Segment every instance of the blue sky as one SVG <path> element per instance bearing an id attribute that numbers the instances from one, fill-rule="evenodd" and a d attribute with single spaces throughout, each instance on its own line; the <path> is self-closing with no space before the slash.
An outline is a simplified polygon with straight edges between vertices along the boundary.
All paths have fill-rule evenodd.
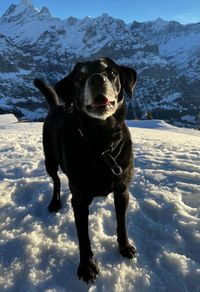
<path id="1" fill-rule="evenodd" d="M 43 6 L 47 6 L 49 9 L 52 15 L 64 19 L 70 16 L 74 16 L 78 18 L 82 18 L 86 16 L 96 17 L 104 13 L 108 13 L 111 16 L 122 19 L 128 24 L 134 20 L 141 21 L 153 20 L 160 17 L 166 20 L 175 20 L 185 24 L 185 23 L 200 22 L 200 0 L 90 0 L 86 1 L 82 0 L 31 0 L 32 4 L 39 9 Z M 0 0 L 0 16 L 7 9 L 9 5 L 19 3 L 21 0 Z"/>

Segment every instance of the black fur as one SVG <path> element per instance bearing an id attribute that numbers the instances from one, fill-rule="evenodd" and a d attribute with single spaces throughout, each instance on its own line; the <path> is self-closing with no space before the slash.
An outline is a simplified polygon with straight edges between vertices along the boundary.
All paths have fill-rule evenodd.
<path id="1" fill-rule="evenodd" d="M 41 80 L 37 78 L 36 79 L 35 77 L 34 82 L 35 87 L 36 87 L 44 94 L 46 98 L 50 108 L 52 108 L 58 105 L 59 104 L 59 100 L 57 96 L 57 95 L 53 89 L 52 91 L 52 88 L 47 85 Z"/>
<path id="2" fill-rule="evenodd" d="M 50 103 L 51 109 L 44 123 L 43 134 L 43 142 L 45 157 L 46 170 L 53 180 L 54 185 L 53 196 L 49 206 L 49 212 L 56 212 L 61 208 L 60 193 L 60 181 L 57 174 L 59 165 L 69 180 L 69 186 L 72 193 L 72 205 L 74 212 L 79 243 L 80 255 L 80 262 L 77 273 L 80 278 L 87 282 L 94 282 L 99 270 L 97 264 L 93 258 L 88 232 L 88 222 L 89 206 L 94 196 L 105 196 L 112 192 L 114 193 L 114 200 L 116 212 L 117 226 L 117 238 L 121 255 L 129 258 L 133 258 L 136 252 L 135 248 L 129 243 L 126 227 L 126 216 L 129 198 L 128 188 L 133 174 L 133 160 L 132 145 L 129 131 L 124 122 L 125 116 L 125 101 L 123 101 L 123 88 L 130 97 L 136 80 L 136 72 L 132 69 L 123 66 L 119 66 L 109 59 L 105 59 L 109 67 L 114 66 L 118 73 L 119 82 L 121 83 L 121 89 L 118 98 L 119 105 L 115 113 L 111 116 L 104 120 L 92 118 L 82 111 L 79 101 L 81 97 L 76 88 L 75 79 L 80 69 L 81 65 L 77 64 L 72 72 L 66 77 L 56 84 L 55 89 L 60 98 L 64 100 L 65 106 L 57 105 L 57 100 L 54 90 L 46 85 L 38 86 L 38 80 L 35 84 L 47 98 L 48 102 Z M 102 153 L 109 149 L 112 149 L 112 157 L 115 161 L 122 169 L 123 173 L 117 176 L 112 171 L 108 161 L 102 157 Z M 69 113 L 68 108 L 73 102 L 73 110 Z M 85 63 L 92 68 L 93 63 Z M 49 96 L 53 98 L 49 102 Z M 107 156 L 107 160 L 111 159 Z"/>

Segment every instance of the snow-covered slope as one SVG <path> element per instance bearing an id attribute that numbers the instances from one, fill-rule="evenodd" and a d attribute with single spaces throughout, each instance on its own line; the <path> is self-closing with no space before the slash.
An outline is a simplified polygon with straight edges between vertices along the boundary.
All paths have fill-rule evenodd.
<path id="1" fill-rule="evenodd" d="M 2 126 L 3 124 L 8 125 L 6 124 L 14 123 L 18 122 L 17 118 L 12 114 L 3 114 L 5 115 L 0 115 L 0 125 Z"/>
<path id="2" fill-rule="evenodd" d="M 180 75 L 184 75 L 199 80 L 199 60 L 200 38 L 200 23 L 183 25 L 175 21 L 168 22 L 160 19 L 155 20 L 157 21 L 144 23 L 142 29 L 144 33 L 148 30 L 149 36 L 150 39 L 155 42 L 159 45 L 161 55 L 165 56 L 169 61 L 171 63 L 176 66 L 176 68 Z M 190 72 L 185 72 L 188 68 Z M 196 70 L 193 69 L 196 68 Z"/>
<path id="3" fill-rule="evenodd" d="M 53 84 L 59 79 L 68 73 L 77 61 L 92 59 L 106 56 L 114 59 L 118 63 L 133 67 L 138 71 L 138 80 L 134 96 L 134 100 L 130 105 L 132 114 L 140 118 L 145 118 L 147 112 L 152 112 L 154 118 L 161 118 L 175 125 L 196 127 L 196 118 L 199 112 L 200 102 L 199 94 L 200 90 L 200 24 L 182 25 L 173 21 L 169 22 L 159 19 L 150 22 L 126 24 L 122 20 L 113 18 L 106 14 L 93 18 L 87 17 L 79 19 L 73 17 L 63 20 L 53 17 L 46 6 L 39 10 L 27 0 L 21 0 L 18 5 L 11 5 L 0 18 L 0 112 L 13 112 L 20 118 L 35 120 L 45 117 L 45 104 L 32 85 L 33 78 L 38 75 Z"/>
<path id="4" fill-rule="evenodd" d="M 90 235 L 95 257 L 100 262 L 101 271 L 94 286 L 88 286 L 77 278 L 76 271 L 79 259 L 77 239 L 73 214 L 70 202 L 71 197 L 65 176 L 61 175 L 62 185 L 62 199 L 63 207 L 58 215 L 49 214 L 47 208 L 52 192 L 52 184 L 44 169 L 44 163 L 41 137 L 42 123 L 14 123 L 0 125 L 0 194 L 0 207 L 1 211 L 0 222 L 0 291 L 21 292 L 31 291 L 72 292 L 82 291 L 111 292 L 161 292 L 165 291 L 188 292 L 200 292 L 200 255 L 199 251 L 200 241 L 200 140 L 199 131 L 189 130 L 184 131 L 160 121 L 144 122 L 136 122 L 130 123 L 130 127 L 135 155 L 135 175 L 130 188 L 130 201 L 128 217 L 128 227 L 130 236 L 137 248 L 138 254 L 136 260 L 130 261 L 121 257 L 118 251 L 115 232 L 116 226 L 112 193 L 105 199 L 97 198 L 93 201 L 90 214 Z"/>

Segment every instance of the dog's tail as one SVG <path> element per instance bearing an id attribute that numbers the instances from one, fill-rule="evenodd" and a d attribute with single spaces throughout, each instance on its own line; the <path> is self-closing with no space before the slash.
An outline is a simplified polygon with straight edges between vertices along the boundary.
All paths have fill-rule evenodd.
<path id="1" fill-rule="evenodd" d="M 57 95 L 55 91 L 52 87 L 48 85 L 43 81 L 41 79 L 35 78 L 33 84 L 34 82 L 35 87 L 37 87 L 42 93 L 45 97 L 50 108 L 52 108 L 58 105 L 59 104 L 59 100 Z"/>

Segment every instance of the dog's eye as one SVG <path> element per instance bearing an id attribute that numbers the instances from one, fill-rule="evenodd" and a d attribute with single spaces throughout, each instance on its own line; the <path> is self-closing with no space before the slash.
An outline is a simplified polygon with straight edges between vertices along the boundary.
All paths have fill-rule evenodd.
<path id="1" fill-rule="evenodd" d="M 107 68 L 107 72 L 108 74 L 111 78 L 115 78 L 117 74 L 113 69 L 109 68 Z"/>

